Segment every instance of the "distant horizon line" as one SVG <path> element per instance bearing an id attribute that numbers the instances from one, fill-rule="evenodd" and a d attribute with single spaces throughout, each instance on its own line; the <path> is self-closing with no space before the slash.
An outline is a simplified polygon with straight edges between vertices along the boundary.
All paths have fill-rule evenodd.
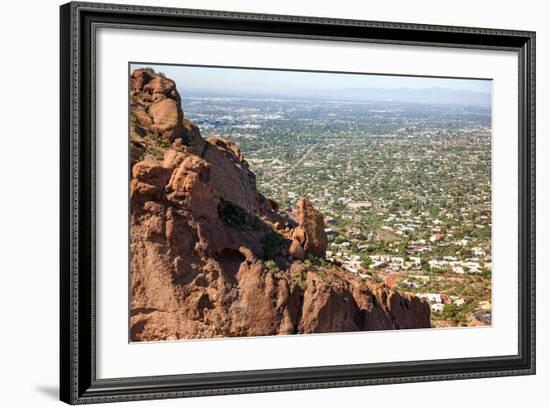
<path id="1" fill-rule="evenodd" d="M 437 105 L 478 107 L 492 109 L 492 92 L 484 92 L 466 89 L 456 89 L 440 87 L 418 88 L 403 87 L 399 88 L 353 88 L 331 89 L 230 89 L 224 88 L 220 89 L 201 87 L 183 87 L 177 87 L 181 95 L 185 97 L 216 97 L 242 99 L 250 99 L 267 100 L 271 99 L 288 100 L 303 100 L 324 102 L 371 103 L 386 103 L 410 105 Z"/>
<path id="2" fill-rule="evenodd" d="M 229 66 L 213 64 L 195 64 L 173 63 L 159 63 L 155 62 L 147 63 L 135 61 L 129 61 L 129 67 L 133 70 L 137 69 L 150 68 L 154 69 L 153 66 L 177 67 L 181 68 L 214 69 L 264 71 L 298 73 L 327 74 L 362 76 L 389 77 L 414 78 L 419 78 L 441 80 L 455 80 L 478 81 L 493 81 L 493 78 L 479 77 L 432 75 L 426 74 L 400 73 L 387 73 L 373 72 L 351 71 L 312 69 L 265 67 Z M 162 73 L 158 71 L 156 73 Z"/>
<path id="3" fill-rule="evenodd" d="M 492 93 L 492 78 L 473 78 L 391 73 L 328 71 L 301 69 L 207 65 L 166 64 L 142 63 L 130 62 L 129 71 L 137 69 L 151 69 L 175 81 L 179 89 L 197 92 L 249 93 L 278 94 L 285 92 L 293 94 L 299 93 L 356 93 L 364 91 L 381 92 L 406 92 L 410 94 L 422 92 L 447 92 L 460 98 L 485 98 Z M 466 91 L 459 94 L 455 91 Z"/>
<path id="4" fill-rule="evenodd" d="M 293 91 L 309 91 L 334 92 L 354 90 L 355 91 L 379 90 L 396 91 L 408 90 L 418 92 L 429 90 L 444 90 L 454 92 L 464 92 L 473 93 L 481 95 L 491 95 L 493 92 L 484 92 L 467 89 L 456 89 L 447 87 L 434 86 L 423 88 L 403 87 L 396 88 L 386 87 L 356 87 L 334 88 L 330 88 L 318 89 L 310 88 L 293 89 Z M 240 90 L 232 89 L 228 89 L 218 90 L 210 88 L 180 87 L 177 86 L 179 90 L 197 91 L 220 92 L 240 92 Z M 272 89 L 270 90 L 256 90 L 255 92 L 261 93 L 278 92 L 283 93 L 283 91 Z"/>

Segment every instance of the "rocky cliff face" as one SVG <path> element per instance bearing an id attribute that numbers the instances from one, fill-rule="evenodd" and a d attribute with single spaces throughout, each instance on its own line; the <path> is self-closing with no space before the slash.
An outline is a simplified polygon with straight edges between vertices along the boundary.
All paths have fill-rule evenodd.
<path id="1" fill-rule="evenodd" d="M 139 69 L 133 72 L 131 78 L 131 118 L 130 133 L 131 167 L 131 340 L 137 341 L 234 336 L 252 336 L 430 327 L 430 307 L 415 296 L 400 294 L 380 285 L 374 285 L 324 260 L 327 244 L 322 216 L 306 198 L 300 200 L 295 211 L 282 217 L 277 203 L 257 192 L 255 177 L 236 144 L 214 136 L 205 140 L 196 126 L 184 117 L 179 96 L 174 82 L 150 70 Z"/>

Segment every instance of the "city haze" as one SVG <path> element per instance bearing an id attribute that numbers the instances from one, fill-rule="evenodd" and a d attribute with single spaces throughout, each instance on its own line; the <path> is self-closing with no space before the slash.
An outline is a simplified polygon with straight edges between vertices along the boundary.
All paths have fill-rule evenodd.
<path id="1" fill-rule="evenodd" d="M 348 101 L 418 103 L 435 103 L 480 106 L 491 107 L 491 97 L 492 81 L 487 79 L 467 79 L 361 74 L 271 70 L 262 69 L 224 68 L 215 67 L 132 64 L 131 69 L 149 67 L 174 79 L 182 96 L 210 96 L 276 98 L 337 100 Z"/>

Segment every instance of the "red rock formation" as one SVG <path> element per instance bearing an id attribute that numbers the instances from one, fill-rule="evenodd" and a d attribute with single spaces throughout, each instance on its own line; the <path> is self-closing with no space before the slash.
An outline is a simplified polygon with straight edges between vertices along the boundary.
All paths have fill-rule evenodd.
<path id="1" fill-rule="evenodd" d="M 297 203 L 297 208 L 295 216 L 298 226 L 292 231 L 291 236 L 293 240 L 291 248 L 291 253 L 298 259 L 303 258 L 303 254 L 310 254 L 316 257 L 324 258 L 326 254 L 327 244 L 327 240 L 324 228 L 325 228 L 324 221 L 322 214 L 316 210 L 307 198 L 300 198 Z"/>
<path id="2" fill-rule="evenodd" d="M 248 164 L 241 155 L 237 145 L 227 140 L 216 137 L 209 137 L 203 155 L 206 160 L 212 164 L 212 183 L 221 198 L 234 204 L 242 208 L 251 213 L 257 214 L 259 210 L 259 198 L 256 186 L 255 174 L 248 169 Z"/>
<path id="3" fill-rule="evenodd" d="M 145 69 L 138 69 L 133 72 L 131 78 L 131 97 L 132 121 L 137 125 L 153 133 L 160 133 L 171 142 L 183 134 L 182 125 L 183 114 L 180 107 L 181 103 L 180 97 L 176 89 L 175 82 L 162 76 Z"/>
<path id="4" fill-rule="evenodd" d="M 359 311 L 347 284 L 346 280 L 341 280 L 327 281 L 314 271 L 307 271 L 306 288 L 303 297 L 302 317 L 299 323 L 298 332 L 303 333 L 336 332 L 344 332 L 357 331 L 360 329 L 356 321 Z"/>
<path id="5" fill-rule="evenodd" d="M 300 200 L 292 226 L 279 215 L 277 203 L 258 193 L 254 176 L 235 143 L 219 138 L 202 139 L 198 128 L 184 117 L 174 82 L 149 70 L 137 70 L 132 73 L 131 95 L 132 123 L 130 130 L 131 158 L 131 340 L 137 341 L 234 336 L 255 336 L 305 333 L 430 327 L 430 307 L 422 300 L 377 286 L 322 260 L 327 246 L 322 216 L 307 199 Z"/>

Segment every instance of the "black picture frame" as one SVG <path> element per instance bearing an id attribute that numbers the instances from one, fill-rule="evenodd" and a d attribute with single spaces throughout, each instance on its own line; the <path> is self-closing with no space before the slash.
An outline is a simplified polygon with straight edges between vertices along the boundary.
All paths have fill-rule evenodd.
<path id="1" fill-rule="evenodd" d="M 73 2 L 60 6 L 60 185 L 60 399 L 66 403 L 77 404 L 291 390 L 457 379 L 535 374 L 535 32 L 350 20 L 198 10 Z M 169 30 L 225 34 L 367 42 L 424 46 L 439 46 L 491 50 L 509 50 L 517 52 L 519 61 L 519 158 L 518 178 L 519 226 L 518 243 L 519 353 L 507 356 L 330 366 L 180 375 L 101 379 L 96 379 L 95 314 L 95 152 L 94 148 L 95 78 L 94 36 L 96 28 L 103 26 L 123 27 L 134 30 Z"/>

